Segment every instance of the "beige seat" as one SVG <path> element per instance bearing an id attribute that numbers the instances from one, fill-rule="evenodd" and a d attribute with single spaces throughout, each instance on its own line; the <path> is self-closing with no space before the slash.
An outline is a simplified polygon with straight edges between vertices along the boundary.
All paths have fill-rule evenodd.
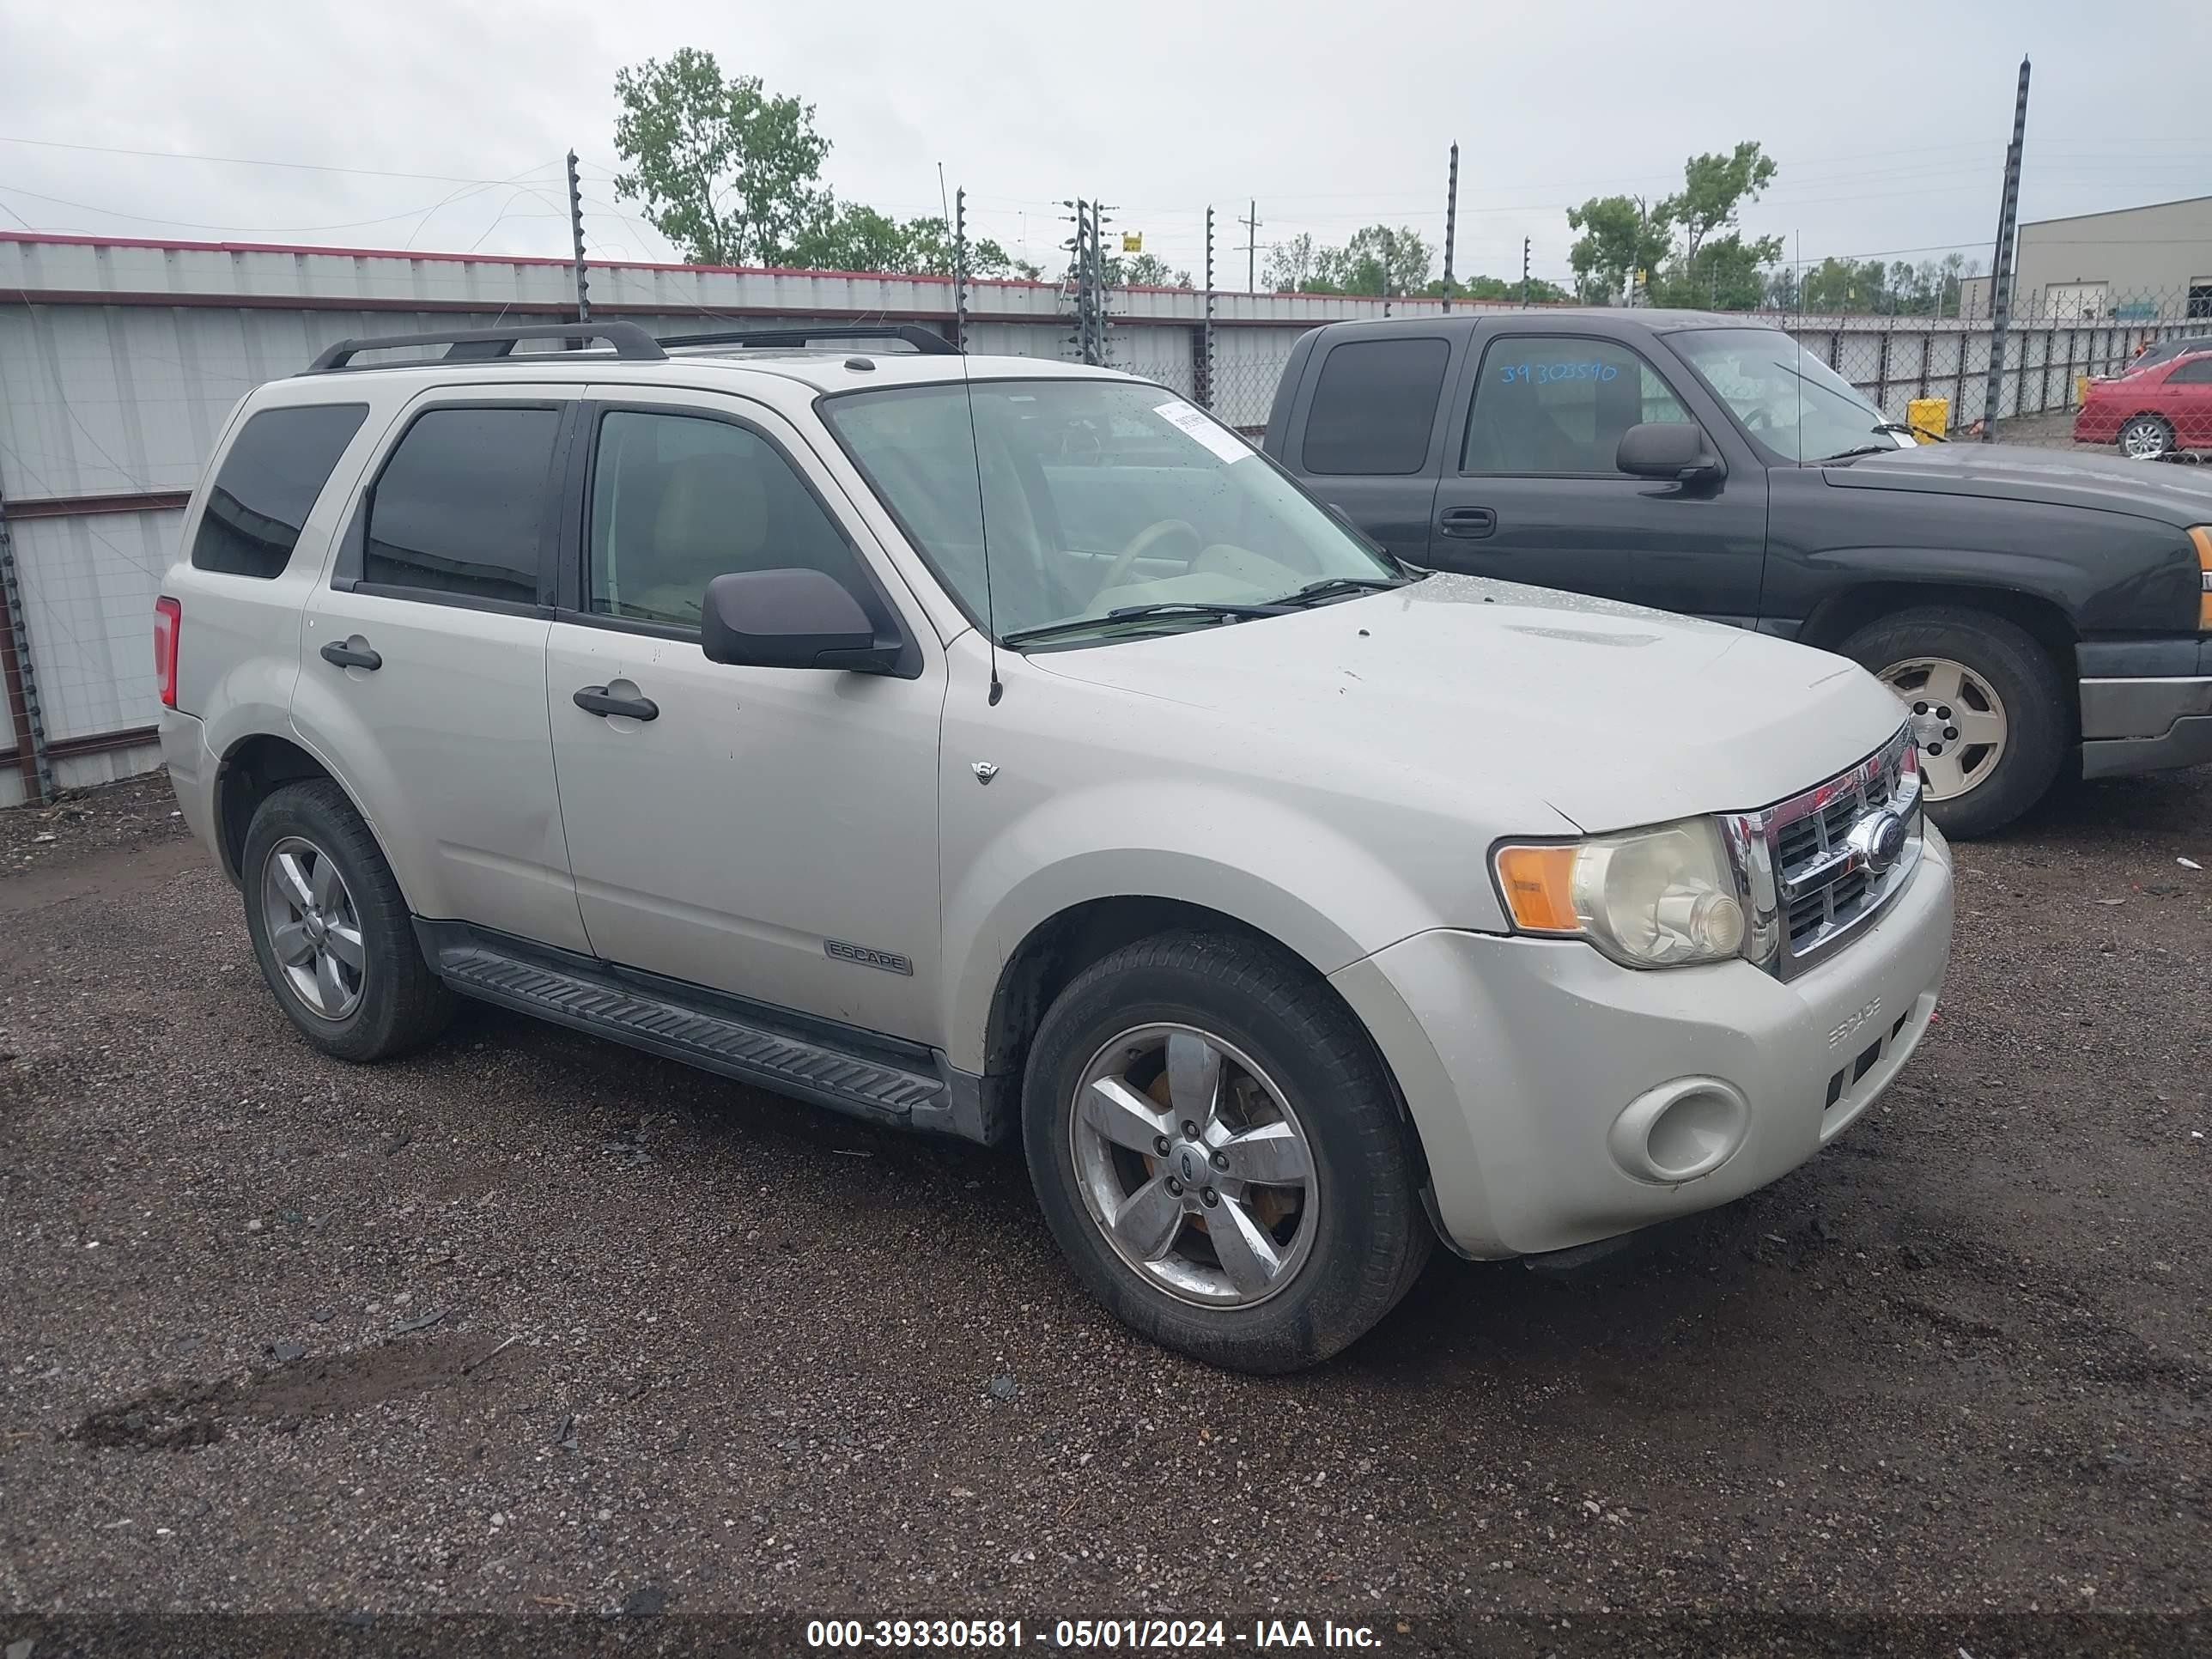
<path id="1" fill-rule="evenodd" d="M 687 457 L 672 467 L 653 522 L 650 548 L 625 547 L 623 563 L 649 578 L 650 585 L 641 589 L 624 583 L 622 596 L 624 611 L 686 624 L 698 621 L 707 585 L 715 576 L 733 571 L 763 568 L 773 562 L 769 551 L 769 502 L 766 490 L 755 471 L 742 460 L 725 454 Z"/>

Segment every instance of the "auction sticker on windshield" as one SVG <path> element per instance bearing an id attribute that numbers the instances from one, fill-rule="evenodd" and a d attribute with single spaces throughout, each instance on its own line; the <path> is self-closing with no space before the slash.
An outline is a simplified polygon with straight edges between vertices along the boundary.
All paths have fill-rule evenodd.
<path id="1" fill-rule="evenodd" d="M 1171 401 L 1155 407 L 1154 412 L 1226 463 L 1247 459 L 1254 453 L 1250 446 L 1236 434 L 1221 427 L 1193 405 L 1179 401 Z"/>

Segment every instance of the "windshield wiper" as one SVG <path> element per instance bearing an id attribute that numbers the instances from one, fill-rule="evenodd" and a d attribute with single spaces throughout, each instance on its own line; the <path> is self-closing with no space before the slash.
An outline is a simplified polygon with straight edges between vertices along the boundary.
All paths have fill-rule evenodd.
<path id="1" fill-rule="evenodd" d="M 1913 437 L 1917 440 L 1924 438 L 1937 442 L 1949 442 L 1948 439 L 1940 434 L 1925 431 L 1905 423 L 1884 422 L 1870 428 L 1878 433 L 1891 433 Z"/>
<path id="2" fill-rule="evenodd" d="M 1407 585 L 1415 579 L 1411 577 L 1369 577 L 1334 576 L 1322 579 L 1305 584 L 1293 593 L 1273 603 L 1279 606 L 1304 607 L 1321 601 L 1361 592 L 1387 590 Z"/>
<path id="3" fill-rule="evenodd" d="M 1875 446 L 1869 445 L 1850 447 L 1838 453 L 1820 458 L 1820 464 L 1853 459 L 1870 455 L 1894 453 L 1894 446 Z"/>
<path id="4" fill-rule="evenodd" d="M 1101 616 L 1083 617 L 1017 630 L 1002 636 L 1002 643 L 1012 646 L 1047 638 L 1092 630 L 1107 626 L 1154 618 L 1186 617 L 1227 621 L 1285 614 L 1282 604 L 1249 605 L 1194 601 L 1176 601 L 1118 607 Z"/>

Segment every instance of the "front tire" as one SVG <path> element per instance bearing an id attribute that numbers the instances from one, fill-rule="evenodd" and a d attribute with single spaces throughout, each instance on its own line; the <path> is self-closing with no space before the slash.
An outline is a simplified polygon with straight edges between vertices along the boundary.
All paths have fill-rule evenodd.
<path id="1" fill-rule="evenodd" d="M 382 1060 L 417 1048 L 440 1035 L 452 1017 L 453 995 L 422 959 L 404 897 L 367 826 L 336 783 L 318 780 L 285 785 L 260 802 L 249 825 L 241 862 L 248 931 L 264 975 L 286 1015 L 312 1044 L 335 1057 L 353 1061 Z"/>
<path id="2" fill-rule="evenodd" d="M 2146 414 L 2132 417 L 2123 425 L 2117 441 L 2124 453 L 2133 459 L 2156 459 L 2172 452 L 2175 447 L 2176 436 L 2173 427 L 2160 416 Z"/>
<path id="3" fill-rule="evenodd" d="M 1278 948 L 1245 939 L 1186 932 L 1136 942 L 1079 974 L 1048 1009 L 1030 1049 L 1023 1107 L 1026 1158 L 1045 1218 L 1077 1274 L 1097 1300 L 1141 1335 L 1216 1366 L 1266 1375 L 1316 1364 L 1365 1334 L 1411 1287 L 1435 1242 L 1418 1195 L 1418 1164 L 1383 1068 L 1364 1030 L 1319 978 Z"/>
<path id="4" fill-rule="evenodd" d="M 1837 648 L 1880 678 L 1901 701 L 1918 744 L 1929 814 L 1947 835 L 1965 839 L 1990 834 L 2016 818 L 2045 796 L 2057 777 L 2072 737 L 2067 691 L 2050 656 L 2027 630 L 2000 617 L 1962 607 L 1933 606 L 1901 611 L 1863 628 Z"/>

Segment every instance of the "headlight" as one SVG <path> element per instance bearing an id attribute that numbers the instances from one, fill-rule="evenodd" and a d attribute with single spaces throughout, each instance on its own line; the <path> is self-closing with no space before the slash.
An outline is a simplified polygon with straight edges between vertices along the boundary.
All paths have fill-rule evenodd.
<path id="1" fill-rule="evenodd" d="M 1652 829 L 1565 844 L 1510 844 L 1498 847 L 1492 859 L 1500 889 L 1516 928 L 1526 933 L 1584 938 L 1613 961 L 1638 969 L 1719 961 L 1739 954 L 1745 940 L 1746 918 L 1733 872 L 1714 823 L 1696 817 Z"/>

